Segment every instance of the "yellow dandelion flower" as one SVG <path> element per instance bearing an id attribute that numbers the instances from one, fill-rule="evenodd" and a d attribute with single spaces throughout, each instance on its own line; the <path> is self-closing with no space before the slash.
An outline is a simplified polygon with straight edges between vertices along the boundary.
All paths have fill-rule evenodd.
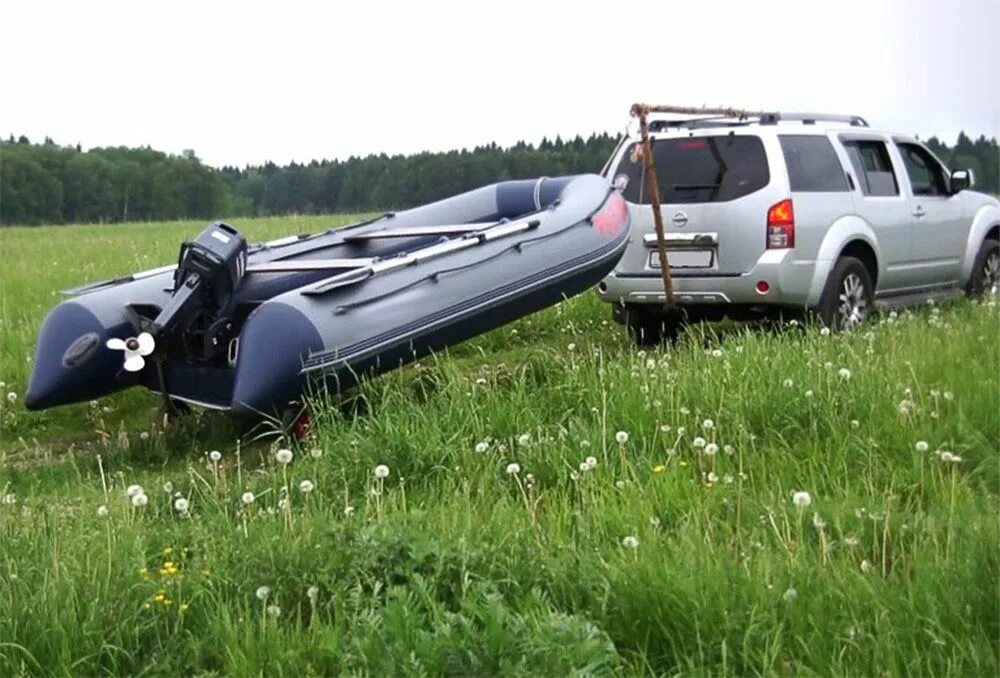
<path id="1" fill-rule="evenodd" d="M 157 602 L 161 602 L 165 599 L 165 595 L 162 593 L 157 593 L 154 597 L 154 601 Z"/>
<path id="2" fill-rule="evenodd" d="M 139 575 L 144 577 L 148 576 L 149 572 L 148 568 L 144 567 L 143 567 L 138 570 Z"/>
<path id="3" fill-rule="evenodd" d="M 687 467 L 689 465 L 688 462 L 682 460 L 682 461 L 679 462 L 679 466 L 683 467 Z"/>
<path id="4" fill-rule="evenodd" d="M 209 577 L 210 575 L 210 570 L 206 569 L 201 570 L 201 574 L 205 577 Z"/>
<path id="5" fill-rule="evenodd" d="M 662 464 L 653 467 L 653 473 L 659 474 L 665 472 L 666 468 L 666 466 Z"/>
<path id="6" fill-rule="evenodd" d="M 142 605 L 142 609 L 147 610 L 149 610 L 151 607 L 149 603 L 147 602 Z"/>
<path id="7" fill-rule="evenodd" d="M 190 606 L 186 603 L 182 603 L 178 608 L 180 613 L 184 613 L 189 607 Z"/>
<path id="8" fill-rule="evenodd" d="M 164 549 L 163 554 L 166 558 L 167 557 L 171 556 L 173 552 L 173 548 L 172 547 L 168 547 Z"/>
<path id="9" fill-rule="evenodd" d="M 175 565 L 172 561 L 168 561 L 162 564 L 165 569 L 175 569 Z"/>
<path id="10" fill-rule="evenodd" d="M 169 606 L 173 603 L 172 602 L 169 598 L 162 600 L 162 604 L 165 606 Z"/>

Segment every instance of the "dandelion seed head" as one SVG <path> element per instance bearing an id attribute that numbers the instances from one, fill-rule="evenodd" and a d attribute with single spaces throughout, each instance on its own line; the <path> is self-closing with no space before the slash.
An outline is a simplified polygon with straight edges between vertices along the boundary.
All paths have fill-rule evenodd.
<path id="1" fill-rule="evenodd" d="M 255 500 L 255 496 L 253 492 L 249 491 L 245 491 L 241 496 L 241 500 L 243 504 L 248 505 L 253 504 Z"/>
<path id="2" fill-rule="evenodd" d="M 860 423 L 857 419 L 854 419 L 850 420 L 850 427 L 853 429 L 857 429 L 860 427 Z"/>
<path id="3" fill-rule="evenodd" d="M 144 493 L 140 491 L 140 492 L 132 496 L 131 497 L 131 502 L 134 507 L 145 507 L 148 503 L 148 496 Z"/>
<path id="4" fill-rule="evenodd" d="M 794 383 L 792 379 L 788 378 L 787 378 L 782 381 L 782 386 L 786 388 L 790 388 L 793 387 Z"/>
<path id="5" fill-rule="evenodd" d="M 323 455 L 323 450 L 319 447 L 310 449 L 310 454 L 311 458 L 316 459 L 320 459 Z"/>
<path id="6" fill-rule="evenodd" d="M 585 463 L 592 469 L 596 467 L 598 463 L 596 457 L 592 456 L 588 456 L 585 460 Z"/>
<path id="7" fill-rule="evenodd" d="M 719 476 L 714 472 L 709 472 L 706 477 L 707 483 L 717 483 L 719 480 Z"/>
<path id="8" fill-rule="evenodd" d="M 292 450 L 285 448 L 277 450 L 275 456 L 276 460 L 280 463 L 285 465 L 289 464 L 292 460 L 294 456 Z"/>
<path id="9" fill-rule="evenodd" d="M 852 375 L 851 371 L 847 368 L 841 368 L 838 372 L 839 377 L 843 380 L 849 380 Z"/>
<path id="10" fill-rule="evenodd" d="M 521 469 L 520 465 L 516 462 L 512 462 L 507 465 L 506 470 L 507 475 L 516 475 L 520 473 Z"/>
<path id="11" fill-rule="evenodd" d="M 169 494 L 173 493 L 173 487 L 172 482 L 168 481 L 163 483 L 162 490 L 163 488 L 164 493 Z"/>
<path id="12" fill-rule="evenodd" d="M 829 336 L 831 332 L 829 327 L 822 327 L 820 330 L 820 335 L 823 336 Z"/>
<path id="13" fill-rule="evenodd" d="M 221 460 L 222 456 L 221 452 L 217 450 L 213 450 L 209 452 L 209 458 L 213 463 L 217 463 Z"/>
<path id="14" fill-rule="evenodd" d="M 925 441 L 921 440 L 916 442 L 915 447 L 916 451 L 922 453 L 927 452 L 929 448 L 929 444 Z"/>
<path id="15" fill-rule="evenodd" d="M 109 511 L 106 505 L 99 505 L 96 510 L 97 516 L 103 518 L 108 516 Z"/>
<path id="16" fill-rule="evenodd" d="M 140 440 L 145 441 L 149 440 L 150 434 L 146 431 L 142 431 L 139 435 Z"/>
<path id="17" fill-rule="evenodd" d="M 189 509 L 189 500 L 183 497 L 180 497 L 174 500 L 174 507 L 177 512 L 182 513 L 186 513 Z"/>
<path id="18" fill-rule="evenodd" d="M 489 447 L 488 443 L 484 441 L 477 443 L 474 448 L 476 453 L 480 453 L 481 454 L 487 452 Z"/>
<path id="19" fill-rule="evenodd" d="M 315 605 L 319 592 L 319 588 L 314 585 L 308 588 L 306 593 L 307 597 L 313 605 Z"/>
<path id="20" fill-rule="evenodd" d="M 799 508 L 804 508 L 810 506 L 812 503 L 812 497 L 807 491 L 797 491 L 793 493 L 792 501 L 795 506 Z"/>
<path id="21" fill-rule="evenodd" d="M 698 449 L 702 449 L 706 447 L 707 443 L 706 439 L 702 437 L 698 436 L 692 440 L 692 447 Z"/>
<path id="22" fill-rule="evenodd" d="M 626 548 L 633 550 L 637 549 L 639 545 L 639 541 L 638 538 L 632 535 L 627 535 L 622 540 L 622 545 Z"/>
<path id="23" fill-rule="evenodd" d="M 804 394 L 806 398 L 813 398 L 814 396 L 814 391 L 812 390 L 807 390 Z"/>
<path id="24" fill-rule="evenodd" d="M 813 527 L 818 530 L 823 530 L 826 526 L 826 522 L 818 513 L 814 513 L 812 520 Z"/>
<path id="25" fill-rule="evenodd" d="M 723 352 L 722 350 L 717 348 L 717 349 L 712 350 L 711 354 L 713 358 L 714 358 L 718 359 L 723 357 Z"/>
<path id="26" fill-rule="evenodd" d="M 281 610 L 278 605 L 272 604 L 267 607 L 266 611 L 269 616 L 273 618 L 278 618 L 281 614 Z"/>
<path id="27" fill-rule="evenodd" d="M 703 429 L 708 430 L 713 430 L 715 427 L 715 422 L 711 419 L 705 419 L 702 424 Z"/>
<path id="28" fill-rule="evenodd" d="M 299 484 L 299 489 L 303 494 L 307 494 L 311 492 L 315 489 L 314 483 L 308 479 L 303 479 Z"/>
<path id="29" fill-rule="evenodd" d="M 860 563 L 860 568 L 863 573 L 869 573 L 872 568 L 871 562 L 866 559 Z"/>
<path id="30" fill-rule="evenodd" d="M 8 402 L 12 404 L 16 403 L 18 396 L 16 392 L 10 391 L 12 392 L 8 392 L 7 397 Z"/>
<path id="31" fill-rule="evenodd" d="M 349 518 L 354 515 L 355 510 L 353 506 L 347 505 L 344 509 L 344 513 L 345 517 Z"/>
<path id="32" fill-rule="evenodd" d="M 703 452 L 707 456 L 714 456 L 718 453 L 719 447 L 717 443 L 711 442 L 705 445 Z"/>
<path id="33" fill-rule="evenodd" d="M 793 588 L 789 588 L 783 593 L 782 597 L 785 602 L 789 603 L 794 601 L 797 597 L 797 591 Z"/>
<path id="34" fill-rule="evenodd" d="M 136 484 L 132 484 L 127 487 L 126 491 L 126 495 L 131 498 L 138 494 L 143 493 L 143 489 L 141 485 Z"/>
<path id="35" fill-rule="evenodd" d="M 388 466 L 384 464 L 380 464 L 374 468 L 374 474 L 376 478 L 382 479 L 386 478 L 390 475 L 390 471 Z"/>
<path id="36" fill-rule="evenodd" d="M 271 590 L 268 586 L 262 585 L 257 588 L 255 592 L 256 598 L 262 601 L 266 600 L 270 596 Z"/>
<path id="37" fill-rule="evenodd" d="M 616 433 L 615 438 L 619 445 L 623 445 L 627 443 L 629 439 L 629 434 L 625 431 L 621 430 Z"/>

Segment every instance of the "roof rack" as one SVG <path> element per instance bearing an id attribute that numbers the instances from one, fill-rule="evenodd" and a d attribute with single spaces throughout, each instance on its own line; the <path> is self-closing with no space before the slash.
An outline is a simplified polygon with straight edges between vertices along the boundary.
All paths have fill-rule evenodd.
<path id="1" fill-rule="evenodd" d="M 810 125 L 820 122 L 838 122 L 857 127 L 869 127 L 868 122 L 863 117 L 856 115 L 828 114 L 824 113 L 785 113 L 774 111 L 753 111 L 731 108 L 719 108 L 689 107 L 662 105 L 642 105 L 646 115 L 657 113 L 691 115 L 696 117 L 681 119 L 661 119 L 649 121 L 649 132 L 658 132 L 673 128 L 695 128 L 740 126 L 752 124 L 774 124 L 785 121 L 792 121 Z"/>

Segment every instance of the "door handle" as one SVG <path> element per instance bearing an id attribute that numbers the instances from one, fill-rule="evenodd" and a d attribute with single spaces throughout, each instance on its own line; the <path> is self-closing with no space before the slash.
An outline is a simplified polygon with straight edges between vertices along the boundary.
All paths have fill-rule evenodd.
<path id="1" fill-rule="evenodd" d="M 913 208 L 912 212 L 913 216 L 920 218 L 926 215 L 926 213 L 923 207 L 918 205 Z"/>

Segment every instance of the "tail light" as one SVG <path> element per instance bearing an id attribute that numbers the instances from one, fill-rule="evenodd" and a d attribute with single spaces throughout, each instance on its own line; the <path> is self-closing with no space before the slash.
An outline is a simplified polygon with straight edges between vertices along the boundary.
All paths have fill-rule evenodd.
<path id="1" fill-rule="evenodd" d="M 795 230 L 793 204 L 791 199 L 785 199 L 769 208 L 767 215 L 767 249 L 782 249 L 795 247 Z"/>

